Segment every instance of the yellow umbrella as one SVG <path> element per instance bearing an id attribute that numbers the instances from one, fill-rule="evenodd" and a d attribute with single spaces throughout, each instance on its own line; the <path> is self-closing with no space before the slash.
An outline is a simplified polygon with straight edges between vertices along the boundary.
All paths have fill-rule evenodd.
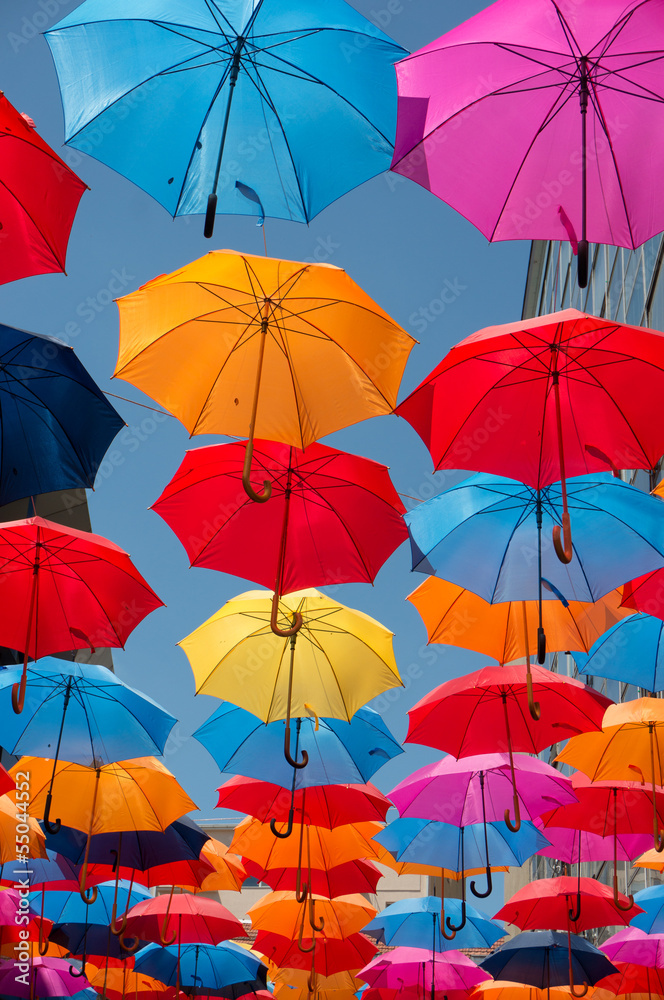
<path id="1" fill-rule="evenodd" d="M 392 412 L 408 355 L 416 341 L 394 322 L 342 269 L 331 265 L 295 262 L 216 250 L 168 275 L 159 276 L 132 293 L 117 300 L 120 313 L 119 357 L 114 374 L 137 386 L 178 417 L 191 434 L 214 433 L 249 437 L 243 482 L 248 495 L 257 500 L 269 499 L 270 483 L 262 495 L 255 494 L 249 482 L 253 436 L 286 443 L 301 448 L 327 434 L 364 419 Z"/>
<path id="2" fill-rule="evenodd" d="M 664 850 L 664 842 L 659 827 L 655 794 L 656 786 L 664 785 L 664 740 L 660 746 L 660 740 L 664 735 L 664 701 L 654 698 L 640 698 L 625 703 L 611 705 L 605 712 L 601 730 L 580 734 L 571 738 L 556 759 L 582 771 L 593 781 L 608 780 L 620 780 L 648 782 L 652 785 L 653 808 L 653 827 L 655 848 L 658 853 Z"/>
<path id="3" fill-rule="evenodd" d="M 316 590 L 309 589 L 282 596 L 279 603 L 279 618 L 289 623 L 297 611 L 301 614 L 303 623 L 296 635 L 282 638 L 271 630 L 271 592 L 250 590 L 229 601 L 214 615 L 179 643 L 188 657 L 195 679 L 197 694 L 212 694 L 247 710 L 265 722 L 286 719 L 286 749 L 290 743 L 289 728 L 290 716 L 316 716 L 350 720 L 358 709 L 386 689 L 402 685 L 392 650 L 392 633 L 367 615 L 339 604 Z"/>
<path id="4" fill-rule="evenodd" d="M 418 609 L 427 630 L 429 643 L 449 644 L 481 652 L 503 664 L 525 656 L 529 667 L 531 655 L 538 653 L 539 602 L 535 601 L 514 601 L 491 604 L 470 591 L 431 575 L 406 598 Z M 547 639 L 548 651 L 572 650 L 588 652 L 596 639 L 620 620 L 633 613 L 632 609 L 621 607 L 622 593 L 618 588 L 594 603 L 551 600 L 542 602 L 542 623 Z M 529 705 L 534 719 L 539 718 L 539 710 L 532 696 L 532 681 L 528 670 Z"/>

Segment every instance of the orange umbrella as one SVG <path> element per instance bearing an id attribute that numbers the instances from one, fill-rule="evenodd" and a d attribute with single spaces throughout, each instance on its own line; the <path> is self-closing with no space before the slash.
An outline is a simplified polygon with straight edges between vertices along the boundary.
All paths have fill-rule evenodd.
<path id="1" fill-rule="evenodd" d="M 114 374 L 137 386 L 178 417 L 191 434 L 215 433 L 248 438 L 243 480 L 246 493 L 256 500 L 268 500 L 272 485 L 268 482 L 262 495 L 255 493 L 249 481 L 254 436 L 302 448 L 323 436 L 361 420 L 393 411 L 406 360 L 415 342 L 341 269 L 332 265 L 295 262 L 216 250 L 168 275 L 159 276 L 132 293 L 117 300 L 120 313 L 119 357 Z"/>
<path id="2" fill-rule="evenodd" d="M 267 893 L 247 911 L 254 929 L 270 931 L 293 938 L 302 939 L 307 915 L 312 929 L 322 933 L 324 937 L 344 938 L 361 930 L 376 914 L 376 910 L 362 895 L 354 894 L 328 899 L 314 895 L 307 901 L 299 902 L 295 893 L 288 891 Z M 320 919 L 322 926 L 316 924 L 316 914 Z M 310 931 L 303 936 L 311 937 Z"/>
<path id="3" fill-rule="evenodd" d="M 127 968 L 125 964 L 121 967 L 99 968 L 90 963 L 86 963 L 86 975 L 92 987 L 108 1000 L 143 1000 L 147 1000 L 150 996 L 160 994 L 174 996 L 174 990 L 158 980 Z"/>
<path id="4" fill-rule="evenodd" d="M 309 863 L 313 868 L 328 869 L 358 858 L 376 859 L 379 852 L 371 838 L 383 828 L 384 824 L 374 821 L 343 825 L 331 829 L 311 825 L 293 824 L 294 839 L 275 838 L 269 823 L 263 823 L 252 817 L 248 817 L 237 826 L 230 848 L 233 853 L 249 858 L 265 869 L 295 867 L 301 854 L 301 848 L 295 840 L 306 839 Z M 286 826 L 284 822 L 275 824 L 277 832 L 281 832 Z"/>
<path id="5" fill-rule="evenodd" d="M 616 779 L 629 781 L 640 780 L 651 784 L 653 800 L 653 828 L 655 847 L 658 853 L 664 850 L 664 839 L 660 834 L 655 794 L 657 786 L 664 785 L 664 742 L 660 748 L 659 740 L 664 734 L 664 701 L 653 698 L 640 698 L 626 703 L 611 705 L 605 713 L 601 731 L 584 733 L 571 738 L 556 759 L 577 768 L 587 774 L 591 781 Z"/>
<path id="6" fill-rule="evenodd" d="M 497 980 L 488 980 L 487 982 L 479 984 L 469 994 L 469 1000 L 570 1000 L 574 995 L 569 987 L 560 986 L 547 989 L 542 989 L 522 983 Z M 585 996 L 587 1000 L 592 1000 L 597 997 L 598 992 L 597 988 L 589 986 Z"/>
<path id="7" fill-rule="evenodd" d="M 200 857 L 213 866 L 214 872 L 205 877 L 202 883 L 193 891 L 240 891 L 243 883 L 246 879 L 247 875 L 240 857 L 232 853 L 228 847 L 214 838 L 210 838 L 202 847 Z"/>
<path id="8" fill-rule="evenodd" d="M 32 810 L 32 802 L 28 810 L 24 810 L 21 805 L 21 801 L 15 802 L 16 790 L 15 786 L 12 793 L 0 795 L 0 864 L 6 864 L 16 861 L 18 856 L 34 858 L 46 858 L 45 836 L 34 815 L 28 815 Z M 22 782 L 16 774 L 16 778 L 21 786 Z M 17 824 L 21 824 L 20 833 L 17 828 Z M 19 787 L 18 792 L 19 798 L 22 793 Z M 28 829 L 23 829 L 24 824 Z"/>

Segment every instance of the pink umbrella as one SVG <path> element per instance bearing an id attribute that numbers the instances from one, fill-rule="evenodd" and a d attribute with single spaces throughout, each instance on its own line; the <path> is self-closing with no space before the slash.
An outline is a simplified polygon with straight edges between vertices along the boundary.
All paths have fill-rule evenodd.
<path id="1" fill-rule="evenodd" d="M 83 974 L 72 975 L 70 971 L 71 965 L 70 961 L 55 958 L 35 957 L 24 962 L 9 960 L 0 962 L 0 993 L 11 996 L 26 998 L 33 996 L 41 998 L 72 996 L 91 985 Z M 34 988 L 31 992 L 31 979 L 34 979 Z M 25 970 L 21 967 L 25 964 Z"/>
<path id="2" fill-rule="evenodd" d="M 457 760 L 450 756 L 419 769 L 396 786 L 388 795 L 401 815 L 439 821 L 459 826 L 495 821 L 504 818 L 509 828 L 515 831 L 519 828 L 522 809 L 528 819 L 554 808 L 554 803 L 567 804 L 576 801 L 571 780 L 543 761 L 525 754 L 494 753 L 467 757 Z M 515 822 L 510 821 L 510 807 L 514 808 Z"/>
<path id="3" fill-rule="evenodd" d="M 454 950 L 438 953 L 423 949 L 406 947 L 396 947 L 393 951 L 377 956 L 357 974 L 357 978 L 366 982 L 374 988 L 400 988 L 419 987 L 423 991 L 430 991 L 432 995 L 437 991 L 470 989 L 491 977 L 461 952 Z"/>
<path id="4" fill-rule="evenodd" d="M 603 942 L 599 947 L 612 962 L 635 964 L 652 968 L 664 968 L 664 934 L 650 934 L 636 927 L 627 927 L 614 934 Z"/>
<path id="5" fill-rule="evenodd" d="M 664 25 L 660 3 L 641 0 L 603 0 L 602 4 L 573 0 L 500 0 L 396 65 L 399 95 L 397 132 L 392 169 L 427 188 L 470 220 L 489 240 L 526 239 L 558 240 L 566 233 L 579 257 L 579 285 L 586 285 L 588 241 L 635 248 L 664 228 L 664 205 L 658 195 L 664 168 Z"/>
<path id="6" fill-rule="evenodd" d="M 536 817 L 533 824 L 541 830 L 550 842 L 550 846 L 540 849 L 537 854 L 547 857 L 554 858 L 569 864 L 577 864 L 583 862 L 614 860 L 614 836 L 603 837 L 596 833 L 568 828 L 545 826 L 541 818 Z M 615 838 L 616 856 L 618 860 L 630 861 L 652 847 L 652 832 L 646 833 L 617 834 Z"/>

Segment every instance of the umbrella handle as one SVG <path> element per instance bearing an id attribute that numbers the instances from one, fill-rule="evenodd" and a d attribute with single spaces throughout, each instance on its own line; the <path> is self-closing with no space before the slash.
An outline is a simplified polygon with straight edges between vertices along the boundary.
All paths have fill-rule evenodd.
<path id="1" fill-rule="evenodd" d="M 510 810 L 506 808 L 504 815 L 504 821 L 510 831 L 516 833 L 520 829 L 521 821 L 518 796 L 516 790 L 514 790 L 513 795 L 514 823 L 512 823 L 510 816 Z"/>
<path id="2" fill-rule="evenodd" d="M 578 241 L 577 264 L 578 285 L 581 289 L 586 288 L 588 280 L 588 268 L 589 246 L 587 239 L 583 239 Z"/>
<path id="3" fill-rule="evenodd" d="M 47 937 L 44 941 L 43 930 L 44 909 L 45 893 L 42 888 L 41 910 L 40 917 L 39 930 L 38 947 L 39 955 L 43 957 L 47 954 L 49 946 L 49 941 Z"/>
<path id="4" fill-rule="evenodd" d="M 537 632 L 537 661 L 540 665 L 544 664 L 546 657 L 546 635 L 544 629 L 540 625 Z"/>
<path id="5" fill-rule="evenodd" d="M 137 951 L 140 943 L 140 939 L 136 936 L 128 939 L 133 942 L 131 944 L 127 944 L 127 940 L 123 935 L 119 935 L 119 941 L 120 945 L 123 950 L 131 954 Z"/>
<path id="6" fill-rule="evenodd" d="M 574 910 L 571 908 L 568 909 L 568 917 L 571 922 L 576 923 L 580 919 L 581 911 L 581 898 L 580 893 L 577 893 L 576 900 L 576 905 Z"/>
<path id="7" fill-rule="evenodd" d="M 620 901 L 617 880 L 617 875 L 614 869 L 613 882 L 613 898 L 616 908 L 621 911 L 625 912 L 631 909 L 634 904 L 634 898 L 633 894 L 627 895 L 627 905 L 623 905 Z"/>
<path id="8" fill-rule="evenodd" d="M 204 237 L 209 239 L 213 236 L 217 203 L 218 199 L 216 193 L 210 193 L 208 198 L 204 228 Z"/>
<path id="9" fill-rule="evenodd" d="M 315 949 L 316 943 L 315 939 L 312 934 L 312 942 L 311 947 L 305 947 L 302 943 L 303 939 L 304 923 L 304 913 L 303 911 L 302 919 L 299 930 L 297 942 L 298 948 L 301 952 L 306 953 L 312 953 Z"/>
<path id="10" fill-rule="evenodd" d="M 560 562 L 567 564 L 573 559 L 573 549 L 571 532 L 570 517 L 568 512 L 564 511 L 562 515 L 562 543 L 561 540 L 561 527 L 556 524 L 553 528 L 553 543 L 556 554 Z"/>
<path id="11" fill-rule="evenodd" d="M 287 839 L 291 834 L 293 829 L 294 811 L 291 807 L 289 811 L 286 829 L 282 832 L 278 831 L 276 827 L 276 822 L 274 816 L 270 820 L 270 830 L 274 836 L 280 839 Z"/>
<path id="12" fill-rule="evenodd" d="M 159 942 L 163 947 L 167 947 L 171 945 L 175 942 L 177 935 L 177 930 L 174 930 L 171 939 L 166 939 L 166 931 L 168 918 L 168 914 L 167 914 L 160 929 L 159 936 Z"/>
<path id="13" fill-rule="evenodd" d="M 478 898 L 486 898 L 492 893 L 492 876 L 491 867 L 487 864 L 486 870 L 487 888 L 485 892 L 481 892 L 476 889 L 476 884 L 475 880 L 470 880 L 470 887 L 472 894 Z"/>
<path id="14" fill-rule="evenodd" d="M 273 595 L 272 602 L 270 625 L 272 632 L 278 636 L 286 638 L 291 637 L 297 634 L 302 626 L 303 620 L 301 613 L 298 611 L 294 612 L 293 619 L 293 626 L 289 629 L 280 629 L 277 623 L 279 599 L 279 594 L 275 591 Z"/>
<path id="15" fill-rule="evenodd" d="M 82 978 L 85 974 L 85 962 L 84 962 L 81 969 L 76 969 L 76 967 L 72 965 L 69 966 L 69 971 L 71 976 L 77 978 Z"/>
<path id="16" fill-rule="evenodd" d="M 120 923 L 117 927 L 116 906 L 114 902 L 111 920 L 111 930 L 114 935 L 118 937 L 123 936 L 126 930 L 127 922 L 127 911 L 125 911 L 120 919 Z"/>
<path id="17" fill-rule="evenodd" d="M 264 488 L 262 493 L 257 493 L 250 484 L 250 474 L 253 455 L 253 440 L 251 439 L 246 443 L 242 480 L 243 487 L 248 497 L 253 501 L 259 503 L 263 503 L 270 499 L 272 491 L 272 483 L 268 480 L 263 481 Z"/>
<path id="18" fill-rule="evenodd" d="M 467 919 L 465 899 L 462 902 L 461 920 L 460 924 L 456 926 L 452 924 L 449 915 L 446 919 L 446 924 L 449 930 L 453 932 L 453 936 L 455 936 L 457 932 L 461 930 L 465 927 Z M 443 935 L 447 938 L 447 934 Z"/>
<path id="19" fill-rule="evenodd" d="M 310 928 L 315 932 L 322 932 L 325 926 L 325 921 L 322 916 L 320 920 L 320 925 L 316 925 L 315 914 L 315 902 L 311 896 L 309 896 L 308 913 Z"/>
<path id="20" fill-rule="evenodd" d="M 12 687 L 12 707 L 15 714 L 21 714 L 24 707 L 27 677 L 26 672 L 26 665 L 24 664 L 23 672 L 19 683 L 15 683 Z"/>
<path id="21" fill-rule="evenodd" d="M 306 767 L 309 759 L 306 749 L 302 751 L 302 761 L 298 762 L 291 756 L 290 749 L 290 726 L 288 723 L 285 730 L 284 745 L 284 756 L 290 766 L 298 770 Z"/>
<path id="22" fill-rule="evenodd" d="M 56 819 L 52 824 L 50 821 L 50 812 L 52 801 L 52 792 L 49 790 L 46 797 L 43 820 L 43 824 L 46 832 L 52 835 L 56 835 L 61 830 L 61 819 Z"/>
<path id="23" fill-rule="evenodd" d="M 527 692 L 529 712 L 534 721 L 539 721 L 541 714 L 541 707 L 539 703 L 534 701 L 532 675 L 528 667 L 526 680 L 527 682 Z"/>

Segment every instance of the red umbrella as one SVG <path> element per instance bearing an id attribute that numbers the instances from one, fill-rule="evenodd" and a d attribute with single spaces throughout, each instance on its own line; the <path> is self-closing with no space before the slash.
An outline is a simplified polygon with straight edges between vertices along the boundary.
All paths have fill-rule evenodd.
<path id="1" fill-rule="evenodd" d="M 562 484 L 564 547 L 560 543 L 560 527 L 554 528 L 554 542 L 559 556 L 569 563 L 572 554 L 565 476 L 624 468 L 653 469 L 664 451 L 664 427 L 657 409 L 664 387 L 664 332 L 625 325 L 570 310 L 481 330 L 457 344 L 436 368 L 395 410 L 412 424 L 431 452 L 436 469 L 469 469 L 512 477 L 538 489 L 560 480 Z"/>
<path id="2" fill-rule="evenodd" d="M 383 874 L 373 863 L 365 859 L 355 859 L 331 867 L 327 869 L 315 868 L 307 868 L 306 881 L 313 894 L 328 898 L 355 893 L 375 893 L 377 884 Z M 273 891 L 288 890 L 299 890 L 302 879 L 302 869 L 297 867 L 264 869 L 260 864 L 245 858 L 243 862 L 248 874 L 267 884 Z"/>
<path id="3" fill-rule="evenodd" d="M 276 822 L 288 822 L 289 811 L 293 809 L 300 816 L 305 803 L 305 822 L 330 829 L 353 822 L 370 821 L 384 821 L 391 802 L 372 783 L 311 786 L 304 789 L 297 789 L 292 803 L 290 792 L 281 786 L 264 781 L 238 775 L 232 777 L 216 790 L 220 793 L 216 808 L 223 807 L 246 813 L 258 819 L 263 824 L 272 816 Z"/>
<path id="4" fill-rule="evenodd" d="M 630 905 L 626 896 L 619 894 L 620 908 L 615 906 L 611 888 L 592 878 L 574 878 L 569 875 L 556 878 L 540 879 L 529 883 L 515 893 L 496 914 L 494 918 L 516 925 L 522 930 L 546 929 L 553 930 L 565 930 L 577 934 L 592 927 L 627 925 L 637 914 L 645 911 L 635 904 Z"/>
<path id="5" fill-rule="evenodd" d="M 597 987 L 618 995 L 638 993 L 653 996 L 664 996 L 664 969 L 649 967 L 632 963 L 613 962 L 618 972 L 595 983 Z"/>
<path id="6" fill-rule="evenodd" d="M 659 618 L 664 620 L 664 570 L 655 570 L 623 585 L 623 595 L 622 606 L 643 613 Z"/>
<path id="7" fill-rule="evenodd" d="M 0 645 L 24 652 L 24 669 L 20 684 L 14 685 L 12 693 L 14 710 L 19 713 L 24 705 L 27 659 L 75 649 L 123 646 L 130 633 L 146 615 L 163 604 L 134 566 L 128 554 L 115 544 L 98 535 L 61 526 L 38 517 L 4 523 L 0 527 L 0 583 L 5 584 L 2 591 L 3 614 L 0 624 Z"/>
<path id="8" fill-rule="evenodd" d="M 65 270 L 65 257 L 71 228 L 80 199 L 87 187 L 39 135 L 30 119 L 18 112 L 4 96 L 0 94 L 0 133 L 3 153 L 0 177 L 0 284 L 28 276 Z"/>
<path id="9" fill-rule="evenodd" d="M 344 582 L 372 582 L 383 563 L 408 535 L 402 516 L 404 509 L 384 465 L 316 443 L 303 450 L 271 441 L 255 441 L 251 474 L 272 481 L 271 502 L 258 505 L 244 493 L 242 481 L 247 442 L 208 446 L 188 452 L 178 471 L 152 508 L 167 522 L 184 545 L 192 565 L 204 566 L 239 576 L 251 573 L 251 580 L 275 590 L 272 627 L 280 635 L 276 622 L 279 595 L 310 587 Z"/>
<path id="10" fill-rule="evenodd" d="M 144 940 L 157 942 L 165 946 L 172 944 L 177 940 L 179 944 L 190 942 L 214 945 L 233 937 L 247 936 L 242 923 L 221 903 L 203 896 L 186 893 L 175 894 L 171 893 L 142 901 L 130 909 L 127 915 L 124 935 Z"/>
<path id="11" fill-rule="evenodd" d="M 308 968 L 311 963 L 308 955 L 312 954 L 317 973 L 327 976 L 340 971 L 347 971 L 360 969 L 372 959 L 378 950 L 374 942 L 360 932 L 343 939 L 325 938 L 317 937 L 313 939 L 315 946 L 311 953 L 308 946 L 304 953 L 298 946 L 297 942 L 289 938 L 272 932 L 258 931 L 253 947 L 254 951 L 266 957 L 280 967 L 299 968 Z M 307 946 L 312 945 L 312 939 L 304 938 L 302 943 Z"/>

